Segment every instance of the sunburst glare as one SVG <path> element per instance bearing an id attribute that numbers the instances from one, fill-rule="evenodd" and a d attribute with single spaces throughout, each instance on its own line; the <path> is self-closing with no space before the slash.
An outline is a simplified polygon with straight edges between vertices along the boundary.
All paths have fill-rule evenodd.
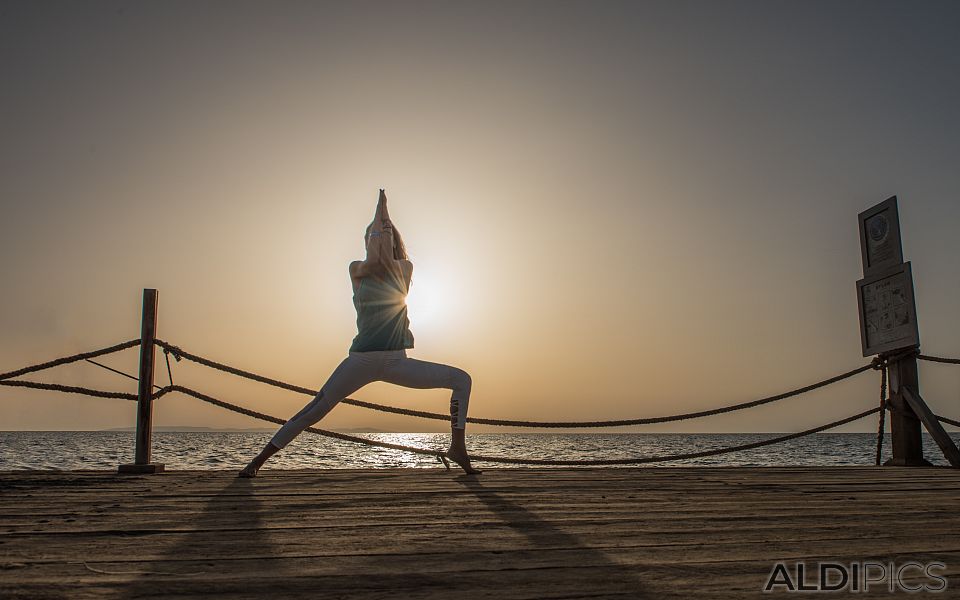
<path id="1" fill-rule="evenodd" d="M 441 270 L 435 271 L 418 265 L 415 269 L 407 302 L 411 324 L 419 329 L 424 328 L 439 328 L 452 319 L 456 318 L 460 311 L 455 300 L 456 293 L 455 282 L 452 275 L 448 273 L 440 275 Z"/>

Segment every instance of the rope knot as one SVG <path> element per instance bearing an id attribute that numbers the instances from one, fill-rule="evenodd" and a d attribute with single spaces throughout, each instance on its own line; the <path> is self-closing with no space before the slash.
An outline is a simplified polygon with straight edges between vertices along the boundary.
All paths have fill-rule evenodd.
<path id="1" fill-rule="evenodd" d="M 183 358 L 181 354 L 176 350 L 180 350 L 175 347 L 169 347 L 164 344 L 163 351 L 166 357 L 172 354 L 176 361 L 177 362 L 181 362 Z"/>
<path id="2" fill-rule="evenodd" d="M 900 360 L 913 357 L 919 356 L 920 352 L 919 347 L 913 347 L 891 353 L 881 353 L 874 357 L 871 362 L 871 368 L 875 370 L 883 370 L 888 368 L 893 364 Z"/>

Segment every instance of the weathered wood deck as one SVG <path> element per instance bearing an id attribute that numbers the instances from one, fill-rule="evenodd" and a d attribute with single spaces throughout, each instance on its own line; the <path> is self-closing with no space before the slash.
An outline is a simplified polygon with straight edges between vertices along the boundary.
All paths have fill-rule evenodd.
<path id="1" fill-rule="evenodd" d="M 105 472 L 0 473 L 0 598 L 132 598 L 137 597 L 310 598 L 724 598 L 771 597 L 760 592 L 775 561 L 942 561 L 948 566 L 948 596 L 960 597 L 960 471 L 937 468 L 835 468 L 678 468 L 570 470 L 489 470 L 477 479 L 438 470 L 264 471 L 258 480 L 237 480 L 232 472 L 178 472 L 149 476 L 120 476 Z M 858 597 L 889 597 L 883 587 Z"/>

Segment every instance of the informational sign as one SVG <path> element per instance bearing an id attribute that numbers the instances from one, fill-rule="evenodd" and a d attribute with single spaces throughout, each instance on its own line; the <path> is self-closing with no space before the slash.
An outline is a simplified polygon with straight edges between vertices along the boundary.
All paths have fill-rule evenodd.
<path id="1" fill-rule="evenodd" d="M 868 356 L 880 353 L 919 345 L 919 336 L 916 315 L 911 266 L 908 262 L 893 267 L 883 272 L 869 276 L 857 282 L 857 288 L 863 356 Z"/>
<path id="2" fill-rule="evenodd" d="M 863 273 L 865 277 L 878 273 L 903 263 L 903 258 L 898 214 L 897 197 L 894 196 L 859 214 L 859 229 L 863 269 Z"/>

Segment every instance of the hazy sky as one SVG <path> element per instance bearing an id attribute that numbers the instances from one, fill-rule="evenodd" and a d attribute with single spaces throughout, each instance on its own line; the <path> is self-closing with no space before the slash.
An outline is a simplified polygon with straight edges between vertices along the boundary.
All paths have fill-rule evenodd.
<path id="1" fill-rule="evenodd" d="M 345 354 L 356 329 L 347 264 L 363 256 L 363 234 L 382 186 L 416 265 L 410 311 L 418 358 L 454 363 L 473 374 L 472 416 L 554 420 L 640 417 L 703 409 L 777 393 L 862 365 L 854 283 L 861 275 L 856 213 L 897 193 L 906 259 L 912 259 L 923 350 L 960 357 L 960 110 L 960 4 L 953 2 L 200 2 L 0 2 L 0 371 L 138 336 L 141 288 L 160 289 L 159 336 L 199 354 L 306 386 L 319 387 Z M 880 377 L 872 372 L 816 393 L 742 413 L 632 431 L 796 431 L 877 405 Z M 133 425 L 134 404 L 0 387 L 0 429 L 97 429 Z M 286 419 L 309 399 L 183 364 L 174 365 L 177 382 Z M 167 396 L 156 405 L 157 424 L 255 428 L 259 423 L 183 397 Z M 936 413 L 960 417 L 960 368 L 922 364 L 922 392 Z M 444 423 L 380 415 L 341 405 L 322 425 L 439 432 Z M 353 397 L 445 413 L 448 392 L 403 390 L 378 382 Z M 135 384 L 86 364 L 30 378 L 132 391 Z M 136 350 L 104 361 L 133 373 Z M 877 422 L 869 418 L 846 430 L 873 431 Z"/>

